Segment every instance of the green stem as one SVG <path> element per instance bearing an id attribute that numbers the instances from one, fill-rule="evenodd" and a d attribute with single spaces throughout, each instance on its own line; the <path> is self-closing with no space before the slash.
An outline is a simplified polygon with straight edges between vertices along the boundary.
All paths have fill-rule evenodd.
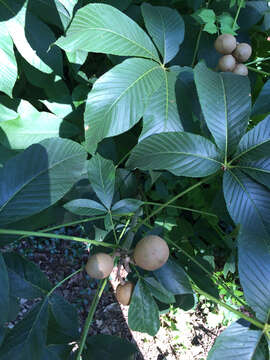
<path id="1" fill-rule="evenodd" d="M 212 301 L 221 306 L 234 313 L 235 314 L 251 323 L 257 327 L 263 330 L 264 330 L 265 326 L 265 325 L 258 320 L 253 318 L 251 318 L 243 313 L 237 310 L 223 302 L 217 299 L 211 295 L 198 288 L 197 286 L 193 285 L 194 290 L 203 295 Z"/>
<path id="2" fill-rule="evenodd" d="M 270 76 L 270 73 L 260 70 L 254 68 L 249 66 L 247 66 L 248 69 L 254 72 L 256 72 L 263 75 Z"/>
<path id="3" fill-rule="evenodd" d="M 253 61 L 249 62 L 244 65 L 248 66 L 254 64 L 260 63 L 265 61 L 270 60 L 270 57 L 266 57 L 268 58 L 263 58 L 257 59 Z"/>
<path id="4" fill-rule="evenodd" d="M 193 57 L 191 67 L 193 68 L 195 64 L 196 60 L 199 47 L 199 45 L 203 29 L 204 25 L 202 26 L 201 26 L 197 39 L 196 43 Z"/>
<path id="5" fill-rule="evenodd" d="M 119 243 L 115 229 L 114 223 L 113 221 L 112 214 L 110 210 L 108 210 L 108 215 L 109 213 L 110 221 L 112 226 L 115 242 L 117 244 Z"/>
<path id="6" fill-rule="evenodd" d="M 47 297 L 51 296 L 52 293 L 66 281 L 68 280 L 75 275 L 83 270 L 85 268 L 81 268 L 79 269 L 68 276 L 56 284 L 50 291 L 47 295 Z"/>
<path id="7" fill-rule="evenodd" d="M 136 232 L 140 226 L 145 225 L 148 221 L 151 218 L 160 212 L 169 205 L 174 202 L 178 199 L 185 195 L 189 192 L 193 190 L 201 185 L 206 182 L 214 176 L 217 174 L 215 174 L 205 178 L 197 183 L 191 186 L 182 192 L 178 194 L 167 202 L 163 204 L 157 209 L 155 210 L 138 224 L 133 231 Z"/>
<path id="8" fill-rule="evenodd" d="M 195 213 L 197 213 L 218 218 L 218 216 L 212 213 L 209 213 L 204 211 L 188 208 L 179 206 L 171 205 L 166 206 L 169 207 L 178 209 L 188 211 Z M 163 205 L 162 203 L 152 202 L 144 202 L 145 205 L 153 205 L 158 206 Z"/>
<path id="9" fill-rule="evenodd" d="M 107 278 L 100 282 L 97 290 L 94 297 L 93 301 L 92 301 L 84 327 L 82 335 L 78 352 L 76 358 L 76 360 L 80 360 L 81 359 L 81 355 L 84 348 L 89 329 L 90 326 L 93 319 L 94 315 L 95 312 L 100 299 L 107 283 Z"/>
<path id="10" fill-rule="evenodd" d="M 0 234 L 20 235 L 29 236 L 41 237 L 54 238 L 79 242 L 87 243 L 92 244 L 98 246 L 108 247 L 112 248 L 116 248 L 119 246 L 103 242 L 96 241 L 73 236 L 61 235 L 52 233 L 36 232 L 32 231 L 14 230 L 4 229 L 0 229 Z"/>
<path id="11" fill-rule="evenodd" d="M 241 0 L 241 2 L 239 4 L 236 15 L 234 19 L 233 25 L 232 29 L 234 30 L 235 27 L 240 13 L 241 7 L 242 9 L 243 0 Z"/>

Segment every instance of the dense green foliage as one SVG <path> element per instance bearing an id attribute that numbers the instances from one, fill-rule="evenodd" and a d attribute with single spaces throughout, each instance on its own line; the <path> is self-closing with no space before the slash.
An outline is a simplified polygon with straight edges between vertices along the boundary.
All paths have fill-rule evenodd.
<path id="1" fill-rule="evenodd" d="M 101 280 L 90 308 L 84 329 L 80 335 L 76 308 L 54 291 L 63 283 L 82 270 L 85 264 L 78 264 L 78 270 L 57 284 L 52 284 L 36 265 L 14 252 L 3 251 L 5 246 L 28 236 L 56 238 L 87 243 L 93 252 L 106 252 L 115 256 L 115 265 L 128 258 L 136 243 L 145 235 L 156 234 L 166 240 L 170 248 L 170 258 L 164 266 L 152 272 L 142 270 L 132 264 L 128 279 L 136 283 L 129 308 L 128 322 L 131 329 L 155 336 L 160 326 L 159 314 L 172 305 L 187 310 L 193 307 L 199 294 L 242 318 L 228 326 L 216 341 L 207 359 L 269 360 L 270 329 L 270 79 L 269 55 L 270 51 L 270 11 L 267 1 L 221 0 L 118 1 L 62 0 L 0 0 L 0 248 L 0 360 L 30 360 L 131 359 L 137 348 L 123 339 L 108 335 L 87 336 L 95 310 L 108 279 Z M 250 43 L 254 49 L 248 65 L 249 77 L 217 71 L 219 55 L 214 48 L 214 41 L 221 32 L 235 35 L 238 41 Z M 41 299 L 11 331 L 6 324 L 18 316 L 18 298 Z M 52 233 L 56 229 L 81 223 L 86 238 Z M 78 344 L 76 351 L 71 351 L 74 343 Z M 248 311 L 236 310 L 241 305 Z M 238 295 L 243 289 L 244 297 Z"/>

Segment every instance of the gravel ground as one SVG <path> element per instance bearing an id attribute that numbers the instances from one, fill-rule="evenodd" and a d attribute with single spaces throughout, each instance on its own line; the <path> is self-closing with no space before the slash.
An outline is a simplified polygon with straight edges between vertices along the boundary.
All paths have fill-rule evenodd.
<path id="1" fill-rule="evenodd" d="M 207 358 L 207 354 L 215 339 L 223 329 L 219 324 L 213 327 L 209 326 L 203 313 L 199 306 L 191 311 L 185 312 L 180 309 L 161 316 L 161 327 L 158 333 L 154 337 L 130 330 L 127 324 L 128 314 L 128 307 L 120 305 L 115 298 L 114 292 L 117 284 L 115 268 L 110 281 L 99 303 L 89 334 L 105 334 L 116 335 L 137 344 L 139 350 L 136 356 L 136 360 L 179 360 L 202 360 Z M 35 239 L 22 240 L 18 245 L 13 246 L 15 251 L 22 253 L 37 264 L 47 275 L 54 285 L 86 263 L 89 254 L 86 244 L 74 244 L 61 240 Z M 77 307 L 79 315 L 80 327 L 82 329 L 91 301 L 94 296 L 97 285 L 96 281 L 91 281 L 86 272 L 81 272 L 62 285 L 59 290 L 66 299 Z M 21 310 L 17 320 L 21 319 L 34 303 L 21 298 Z M 78 228 L 63 231 L 67 234 L 80 235 Z M 11 322 L 9 328 L 15 325 Z"/>

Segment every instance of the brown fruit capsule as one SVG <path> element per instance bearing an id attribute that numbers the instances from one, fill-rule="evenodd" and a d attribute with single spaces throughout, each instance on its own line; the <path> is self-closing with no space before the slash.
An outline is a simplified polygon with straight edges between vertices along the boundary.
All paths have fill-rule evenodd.
<path id="1" fill-rule="evenodd" d="M 86 272 L 88 273 L 90 277 L 97 279 L 103 279 L 110 275 L 111 272 L 113 268 L 114 264 L 113 260 L 111 256 L 105 253 L 97 253 L 90 257 L 89 258 L 87 263 L 85 267 Z"/>
<path id="2" fill-rule="evenodd" d="M 216 50 L 220 53 L 225 55 L 230 54 L 235 50 L 236 46 L 236 40 L 234 36 L 230 34 L 223 34 L 219 36 L 218 37 L 214 44 Z"/>
<path id="3" fill-rule="evenodd" d="M 225 55 L 219 59 L 218 66 L 220 70 L 224 72 L 233 71 L 236 65 L 236 63 L 235 58 L 231 55 Z"/>
<path id="4" fill-rule="evenodd" d="M 243 64 L 237 64 L 234 70 L 233 69 L 233 73 L 244 76 L 247 76 L 248 74 L 248 68 Z"/>
<path id="5" fill-rule="evenodd" d="M 129 281 L 124 284 L 123 285 L 119 284 L 116 289 L 116 297 L 119 303 L 120 303 L 123 305 L 129 305 L 130 303 L 134 287 L 134 284 L 131 282 Z"/>
<path id="6" fill-rule="evenodd" d="M 167 244 L 161 237 L 154 235 L 150 235 L 141 239 L 137 244 L 134 250 L 134 254 L 133 255 L 136 266 L 137 265 L 143 269 L 153 271 L 163 266 L 167 262 L 169 255 L 169 249 Z"/>
<path id="7" fill-rule="evenodd" d="M 245 43 L 239 43 L 233 53 L 233 55 L 236 59 L 237 61 L 242 63 L 243 62 L 247 61 L 250 57 L 252 52 L 252 49 L 250 45 Z"/>

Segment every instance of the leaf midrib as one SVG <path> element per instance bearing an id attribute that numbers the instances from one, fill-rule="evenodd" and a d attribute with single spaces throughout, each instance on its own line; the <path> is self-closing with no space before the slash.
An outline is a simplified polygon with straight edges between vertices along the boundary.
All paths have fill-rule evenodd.
<path id="1" fill-rule="evenodd" d="M 268 139 L 266 140 L 261 142 L 250 147 L 241 153 L 236 156 L 236 157 L 231 160 L 231 164 L 232 163 L 241 157 L 247 154 L 251 151 L 255 150 L 259 147 L 262 146 L 267 143 L 270 142 L 270 139 Z"/>
<path id="2" fill-rule="evenodd" d="M 166 155 L 171 154 L 191 156 L 200 158 L 211 161 L 215 162 L 221 165 L 221 166 L 224 165 L 223 163 L 217 160 L 200 155 L 191 153 L 181 152 L 172 152 L 174 151 L 166 152 L 164 151 L 160 152 L 160 151 L 155 154 L 156 155 Z M 153 154 L 152 154 L 148 156 L 153 156 Z"/>
<path id="3" fill-rule="evenodd" d="M 89 30 L 93 30 L 98 31 L 111 33 L 120 37 L 121 38 L 122 38 L 128 42 L 129 42 L 141 49 L 142 49 L 147 53 L 150 55 L 150 59 L 155 59 L 153 60 L 159 61 L 158 57 L 149 50 L 140 44 L 129 38 L 128 38 L 125 36 L 112 30 L 100 27 L 87 27 L 87 29 L 83 31 L 87 36 L 89 31 Z M 75 35 L 77 35 L 77 31 L 74 31 Z M 149 38 L 150 42 L 152 41 Z M 80 33 L 82 32 L 81 30 Z"/>
<path id="4" fill-rule="evenodd" d="M 141 81 L 144 77 L 148 76 L 152 71 L 159 69 L 161 69 L 161 66 L 159 65 L 154 67 L 153 67 L 145 72 L 141 75 L 126 88 L 114 101 L 110 106 L 106 112 L 105 113 L 106 117 L 108 114 L 112 109 L 121 99 L 129 90 L 137 84 L 137 82 Z"/>

